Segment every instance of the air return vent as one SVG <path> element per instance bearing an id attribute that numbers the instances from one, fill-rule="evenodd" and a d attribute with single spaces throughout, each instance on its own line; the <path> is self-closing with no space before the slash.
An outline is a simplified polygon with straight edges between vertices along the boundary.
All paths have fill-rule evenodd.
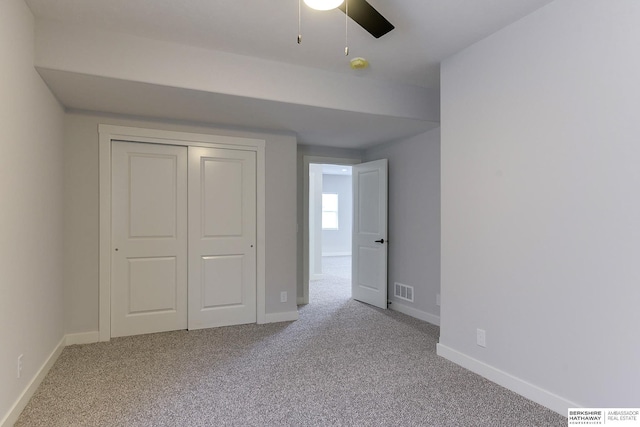
<path id="1" fill-rule="evenodd" d="M 394 285 L 394 297 L 407 301 L 412 302 L 414 301 L 414 287 L 395 282 Z"/>

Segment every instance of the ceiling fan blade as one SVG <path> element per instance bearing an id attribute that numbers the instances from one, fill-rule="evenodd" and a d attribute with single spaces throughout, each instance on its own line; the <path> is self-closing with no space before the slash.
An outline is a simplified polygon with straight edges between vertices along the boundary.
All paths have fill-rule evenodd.
<path id="1" fill-rule="evenodd" d="M 365 0 L 348 0 L 348 16 L 352 19 L 376 38 L 379 38 L 394 29 L 395 27 Z M 339 8 L 342 12 L 346 13 L 346 1 L 339 6 Z"/>

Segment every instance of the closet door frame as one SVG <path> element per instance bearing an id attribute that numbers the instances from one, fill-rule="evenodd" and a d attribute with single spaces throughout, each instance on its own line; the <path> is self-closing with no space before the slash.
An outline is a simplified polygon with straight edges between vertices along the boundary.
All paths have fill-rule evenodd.
<path id="1" fill-rule="evenodd" d="M 99 341 L 109 341 L 111 337 L 111 252 L 112 248 L 111 235 L 111 149 L 112 141 L 122 141 L 159 144 L 244 150 L 256 152 L 256 256 L 256 271 L 257 309 L 256 316 L 258 324 L 266 323 L 265 264 L 265 141 L 260 139 L 209 134 L 201 134 L 99 124 L 98 128 L 99 138 L 99 205 L 100 221 L 99 250 Z"/>

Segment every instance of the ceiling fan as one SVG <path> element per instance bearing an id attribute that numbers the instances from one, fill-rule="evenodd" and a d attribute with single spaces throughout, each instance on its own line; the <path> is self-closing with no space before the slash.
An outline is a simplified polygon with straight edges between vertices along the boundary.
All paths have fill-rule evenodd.
<path id="1" fill-rule="evenodd" d="M 365 0 L 303 0 L 310 7 L 319 10 L 329 10 L 337 7 L 344 13 L 351 18 L 374 37 L 379 38 L 386 34 L 395 28 L 390 22 Z"/>

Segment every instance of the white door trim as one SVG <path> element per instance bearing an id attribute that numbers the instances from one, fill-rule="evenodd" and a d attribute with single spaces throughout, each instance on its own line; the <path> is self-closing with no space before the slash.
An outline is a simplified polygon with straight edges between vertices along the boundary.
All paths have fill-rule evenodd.
<path id="1" fill-rule="evenodd" d="M 309 241 L 310 239 L 309 232 L 309 164 L 325 164 L 348 165 L 358 164 L 362 162 L 362 159 L 346 158 L 339 158 L 303 155 L 303 160 L 303 279 L 303 293 L 297 297 L 297 304 L 309 304 L 309 282 L 310 278 L 309 269 Z"/>
<path id="2" fill-rule="evenodd" d="M 219 148 L 256 151 L 256 198 L 257 276 L 257 324 L 266 323 L 265 262 L 265 141 L 259 139 L 179 132 L 98 124 L 99 140 L 99 194 L 100 232 L 99 243 L 99 341 L 109 341 L 111 336 L 110 314 L 111 282 L 111 140 L 117 140 L 135 142 Z"/>

